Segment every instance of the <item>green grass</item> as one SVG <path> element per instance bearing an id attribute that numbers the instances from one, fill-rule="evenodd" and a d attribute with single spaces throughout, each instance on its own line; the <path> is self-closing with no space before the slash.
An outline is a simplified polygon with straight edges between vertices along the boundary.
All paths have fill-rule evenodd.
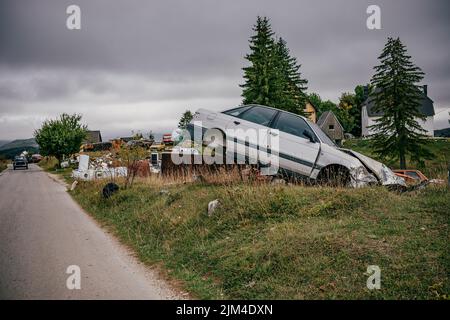
<path id="1" fill-rule="evenodd" d="M 408 168 L 421 170 L 429 178 L 439 178 L 444 179 L 447 175 L 448 167 L 450 163 L 450 139 L 428 139 L 428 146 L 433 155 L 432 159 L 426 159 L 424 167 L 416 163 L 412 162 L 408 159 L 407 164 Z M 373 152 L 371 140 L 365 139 L 354 139 L 345 141 L 344 146 L 346 148 L 352 149 L 385 163 L 392 168 L 398 168 L 399 166 L 398 161 L 393 161 L 389 159 L 381 159 Z"/>
<path id="2" fill-rule="evenodd" d="M 6 160 L 0 160 L 0 172 L 4 171 L 7 167 L 8 161 Z"/>
<path id="3" fill-rule="evenodd" d="M 142 261 L 151 265 L 160 265 L 168 278 L 181 280 L 182 286 L 196 297 L 204 299 L 437 299 L 449 297 L 450 291 L 449 209 L 450 205 L 450 193 L 446 186 L 430 186 L 423 190 L 405 194 L 392 193 L 383 188 L 341 189 L 295 186 L 250 185 L 240 184 L 228 186 L 199 184 L 175 184 L 169 186 L 141 181 L 128 190 L 121 190 L 110 199 L 101 199 L 101 188 L 105 182 L 81 182 L 71 195 L 99 221 L 114 232 L 121 240 L 135 250 Z M 381 289 L 372 291 L 366 288 L 368 265 L 378 265 L 381 269 Z M 222 204 L 211 217 L 207 215 L 207 203 L 218 198 Z M 161 189 L 168 189 L 170 194 L 160 194 Z"/>

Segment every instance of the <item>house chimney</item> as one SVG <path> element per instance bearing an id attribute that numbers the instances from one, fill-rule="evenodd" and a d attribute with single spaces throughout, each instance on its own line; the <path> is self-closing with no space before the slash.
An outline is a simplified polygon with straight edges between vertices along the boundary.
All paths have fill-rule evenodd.
<path id="1" fill-rule="evenodd" d="M 427 91 L 428 85 L 423 85 L 423 92 L 426 97 L 427 95 Z"/>

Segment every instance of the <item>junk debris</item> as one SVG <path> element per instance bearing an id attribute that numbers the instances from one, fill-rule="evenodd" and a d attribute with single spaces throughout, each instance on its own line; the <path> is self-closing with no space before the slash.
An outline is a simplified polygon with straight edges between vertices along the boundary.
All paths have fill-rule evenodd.
<path id="1" fill-rule="evenodd" d="M 108 155 L 104 158 L 98 158 L 90 162 L 90 157 L 87 155 L 79 155 L 79 164 L 78 169 L 72 171 L 72 177 L 75 179 L 88 181 L 92 180 L 108 178 L 126 177 L 128 171 L 126 167 L 108 167 L 113 163 L 112 158 L 108 159 Z"/>
<path id="2" fill-rule="evenodd" d="M 103 197 L 104 198 L 106 199 L 109 198 L 115 193 L 119 190 L 119 186 L 117 184 L 113 183 L 109 183 L 105 185 L 102 191 Z"/>
<path id="3" fill-rule="evenodd" d="M 398 176 L 404 179 L 408 185 L 421 183 L 429 180 L 421 171 L 408 169 L 409 170 L 393 170 L 393 171 L 397 177 Z"/>
<path id="4" fill-rule="evenodd" d="M 77 186 L 78 182 L 76 179 L 72 184 L 70 188 L 70 192 L 71 191 L 75 190 L 76 186 Z"/>
<path id="5" fill-rule="evenodd" d="M 69 161 L 63 161 L 65 162 L 61 162 L 61 168 L 64 169 L 69 167 L 70 166 Z"/>

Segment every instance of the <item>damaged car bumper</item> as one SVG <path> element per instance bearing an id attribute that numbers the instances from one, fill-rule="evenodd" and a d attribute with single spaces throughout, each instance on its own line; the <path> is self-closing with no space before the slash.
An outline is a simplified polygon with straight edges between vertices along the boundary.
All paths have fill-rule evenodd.
<path id="1" fill-rule="evenodd" d="M 352 150 L 348 149 L 339 149 L 346 153 L 351 155 L 359 160 L 362 164 L 362 166 L 351 169 L 350 172 L 352 179 L 352 186 L 359 187 L 374 184 L 380 184 L 385 186 L 402 187 L 406 187 L 406 183 L 404 179 L 398 176 L 390 169 L 386 165 Z"/>

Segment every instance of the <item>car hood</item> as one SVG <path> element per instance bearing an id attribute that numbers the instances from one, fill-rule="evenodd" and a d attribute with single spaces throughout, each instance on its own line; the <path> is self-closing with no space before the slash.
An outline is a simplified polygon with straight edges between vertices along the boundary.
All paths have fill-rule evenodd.
<path id="1" fill-rule="evenodd" d="M 384 164 L 364 155 L 353 150 L 340 148 L 340 150 L 346 153 L 351 155 L 356 158 L 369 170 L 375 175 L 382 185 L 395 185 L 406 186 L 406 183 L 404 179 L 394 174 L 395 173 Z"/>

